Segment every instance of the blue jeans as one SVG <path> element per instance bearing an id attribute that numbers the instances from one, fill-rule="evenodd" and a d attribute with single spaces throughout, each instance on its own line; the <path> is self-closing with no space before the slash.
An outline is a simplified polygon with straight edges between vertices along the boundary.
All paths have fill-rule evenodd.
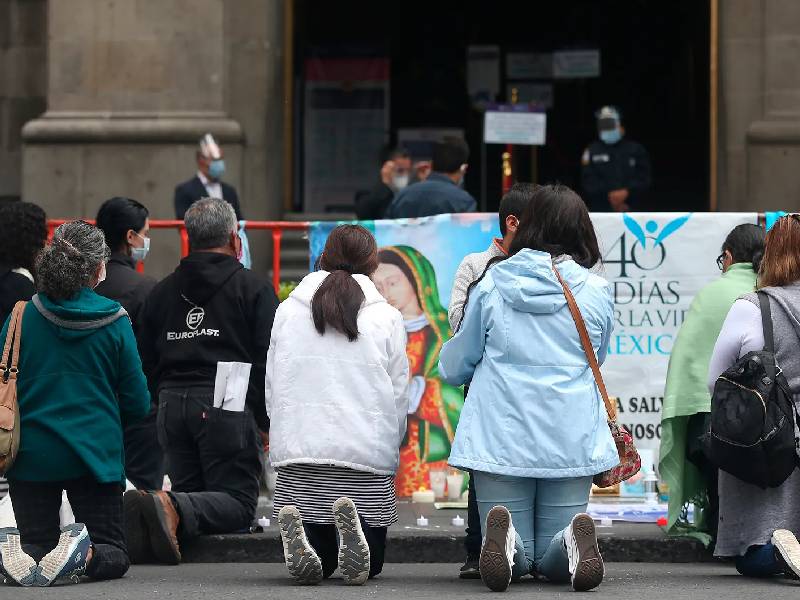
<path id="1" fill-rule="evenodd" d="M 749 547 L 744 555 L 736 557 L 735 564 L 737 571 L 741 574 L 748 577 L 769 577 L 783 573 L 783 569 L 779 564 L 775 557 L 775 547 L 770 543 L 763 545 L 757 545 Z"/>
<path id="2" fill-rule="evenodd" d="M 518 578 L 534 571 L 554 582 L 568 582 L 570 578 L 566 549 L 563 542 L 563 532 L 575 515 L 586 510 L 591 488 L 592 477 L 557 479 L 540 479 L 508 476 L 474 471 L 477 500 L 482 524 L 486 522 L 488 512 L 495 506 L 504 506 L 509 510 L 516 533 L 516 549 L 514 558 L 513 577 Z"/>

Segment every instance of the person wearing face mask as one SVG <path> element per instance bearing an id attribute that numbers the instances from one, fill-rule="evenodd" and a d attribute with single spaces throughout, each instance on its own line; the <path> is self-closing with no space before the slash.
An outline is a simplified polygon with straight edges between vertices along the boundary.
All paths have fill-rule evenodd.
<path id="1" fill-rule="evenodd" d="M 243 220 L 237 192 L 235 188 L 222 180 L 225 170 L 225 163 L 222 149 L 209 132 L 200 141 L 196 157 L 198 170 L 195 176 L 175 187 L 174 203 L 176 219 L 183 220 L 187 209 L 196 201 L 204 197 L 221 198 L 231 204 L 235 211 L 237 221 Z"/>
<path id="2" fill-rule="evenodd" d="M 138 272 L 136 268 L 137 263 L 145 260 L 150 248 L 149 227 L 149 213 L 147 208 L 135 200 L 123 197 L 114 197 L 104 202 L 97 213 L 96 225 L 103 233 L 111 254 L 107 266 L 105 280 L 99 283 L 95 289 L 97 293 L 121 304 L 128 314 L 135 332 L 138 325 L 140 313 L 145 300 L 156 284 L 156 280 Z M 156 433 L 156 407 L 154 403 L 147 418 L 125 427 L 124 436 L 126 477 L 138 489 L 159 489 L 163 482 L 163 453 L 158 444 Z"/>
<path id="3" fill-rule="evenodd" d="M 396 194 L 386 213 L 386 218 L 411 218 L 454 213 L 475 212 L 477 204 L 474 198 L 462 187 L 469 157 L 469 147 L 463 139 L 455 137 L 445 137 L 443 141 L 435 143 L 433 152 L 432 171 L 425 181 L 409 186 Z"/>
<path id="4" fill-rule="evenodd" d="M 604 106 L 596 114 L 599 139 L 590 144 L 584 151 L 581 160 L 582 169 L 581 173 L 584 196 L 591 212 L 621 212 L 645 210 L 646 195 L 651 185 L 651 165 L 649 155 L 642 145 L 625 137 L 625 129 L 622 125 L 620 112 L 614 106 Z"/>
<path id="5" fill-rule="evenodd" d="M 162 563 L 177 564 L 181 559 L 179 541 L 205 534 L 225 534 L 249 529 L 257 507 L 263 450 L 268 444 L 269 421 L 265 404 L 265 373 L 270 334 L 278 301 L 272 285 L 239 263 L 242 248 L 233 207 L 222 199 L 205 198 L 193 203 L 184 216 L 191 251 L 171 274 L 157 284 L 145 302 L 137 326 L 137 336 L 145 374 L 158 400 L 157 432 L 172 485 L 171 491 L 127 492 L 124 499 L 129 553 L 134 564 L 155 560 Z"/>
<path id="6" fill-rule="evenodd" d="M 412 164 L 410 154 L 405 148 L 399 147 L 383 153 L 380 174 L 380 180 L 373 189 L 368 192 L 361 192 L 356 195 L 356 215 L 359 220 L 371 220 L 383 218 L 396 193 L 409 186 Z"/>

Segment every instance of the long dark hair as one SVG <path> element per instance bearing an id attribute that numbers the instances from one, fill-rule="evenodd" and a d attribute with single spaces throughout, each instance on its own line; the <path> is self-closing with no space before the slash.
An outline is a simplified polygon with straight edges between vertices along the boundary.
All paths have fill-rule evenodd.
<path id="1" fill-rule="evenodd" d="M 512 256 L 524 249 L 531 249 L 549 253 L 554 258 L 563 255 L 568 255 L 578 264 L 588 269 L 593 267 L 600 261 L 601 255 L 595 231 L 585 204 L 578 194 L 568 187 L 561 184 L 538 186 L 532 193 L 532 198 L 526 205 L 520 217 L 520 223 L 510 247 L 509 256 Z M 456 329 L 460 329 L 472 290 L 479 284 L 492 266 L 509 257 L 500 256 L 490 260 L 480 277 L 469 285 L 460 321 Z"/>
<path id="2" fill-rule="evenodd" d="M 757 274 L 758 274 L 764 253 L 766 232 L 761 226 L 754 224 L 742 224 L 735 227 L 727 236 L 722 246 L 722 252 L 728 251 L 731 255 L 733 263 L 750 263 Z"/>
<path id="3" fill-rule="evenodd" d="M 376 241 L 371 233 L 364 227 L 357 225 L 341 225 L 332 230 L 328 238 L 319 262 L 321 269 L 331 272 L 314 294 L 311 304 L 312 315 L 315 327 L 320 334 L 324 335 L 328 325 L 346 336 L 350 342 L 355 341 L 359 335 L 357 323 L 358 314 L 365 297 L 360 285 L 351 275 L 358 274 L 369 276 L 378 268 L 378 257 Z"/>
<path id="4" fill-rule="evenodd" d="M 520 220 L 520 224 L 510 247 L 510 254 L 513 255 L 524 249 L 531 249 L 546 252 L 552 256 L 569 255 L 578 264 L 588 269 L 598 263 L 601 256 L 595 231 L 585 204 L 579 195 L 567 186 L 560 184 L 539 186 L 533 193 L 532 201 L 527 205 Z"/>

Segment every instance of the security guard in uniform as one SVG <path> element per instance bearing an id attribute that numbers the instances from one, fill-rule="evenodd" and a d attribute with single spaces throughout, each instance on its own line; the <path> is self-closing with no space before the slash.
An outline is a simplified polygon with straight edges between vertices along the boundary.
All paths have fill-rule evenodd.
<path id="1" fill-rule="evenodd" d="M 642 210 L 646 194 L 651 185 L 651 168 L 649 155 L 643 146 L 634 141 L 624 138 L 625 131 L 622 125 L 619 111 L 613 106 L 605 106 L 596 112 L 599 138 L 587 147 L 582 156 L 582 185 L 585 199 L 591 211 L 600 212 L 622 212 Z"/>

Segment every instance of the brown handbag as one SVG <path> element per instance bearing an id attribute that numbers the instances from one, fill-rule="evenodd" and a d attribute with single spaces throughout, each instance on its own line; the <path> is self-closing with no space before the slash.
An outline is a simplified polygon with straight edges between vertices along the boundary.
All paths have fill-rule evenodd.
<path id="1" fill-rule="evenodd" d="M 12 311 L 0 365 L 0 475 L 5 475 L 10 469 L 13 464 L 18 452 L 20 441 L 20 417 L 17 396 L 17 383 L 22 322 L 22 316 L 27 302 L 18 302 Z"/>
<path id="2" fill-rule="evenodd" d="M 607 422 L 616 446 L 620 461 L 618 465 L 606 471 L 596 474 L 593 480 L 595 485 L 601 488 L 610 487 L 628 479 L 638 473 L 641 467 L 641 459 L 635 447 L 633 438 L 629 431 L 617 423 L 615 417 L 615 411 L 607 392 L 599 366 L 583 317 L 570 289 L 561 276 L 553 262 L 552 268 L 563 289 L 569 309 L 574 321 L 585 353 L 603 400 L 607 414 Z"/>

